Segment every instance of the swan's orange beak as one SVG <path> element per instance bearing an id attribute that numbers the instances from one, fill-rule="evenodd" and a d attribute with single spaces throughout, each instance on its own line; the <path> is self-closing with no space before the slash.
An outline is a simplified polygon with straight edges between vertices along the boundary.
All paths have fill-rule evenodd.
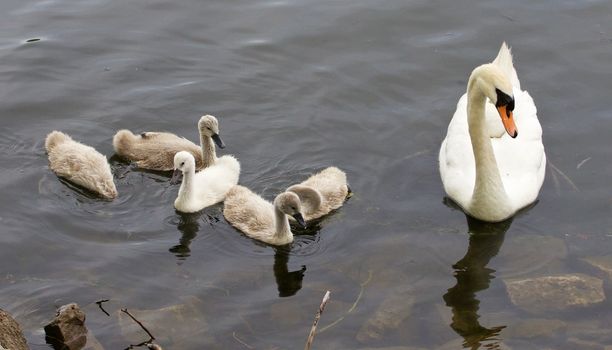
<path id="1" fill-rule="evenodd" d="M 501 118 L 503 124 L 507 132 L 512 138 L 516 138 L 518 136 L 518 132 L 513 118 L 513 112 L 510 110 L 508 110 L 506 105 L 502 105 L 504 106 L 500 106 L 496 107 Z"/>

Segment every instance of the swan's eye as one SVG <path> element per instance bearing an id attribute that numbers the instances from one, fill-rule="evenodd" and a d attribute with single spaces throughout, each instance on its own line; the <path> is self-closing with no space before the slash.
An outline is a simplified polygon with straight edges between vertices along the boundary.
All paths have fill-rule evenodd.
<path id="1" fill-rule="evenodd" d="M 514 105 L 514 98 L 511 96 L 507 94 L 496 88 L 497 99 L 496 106 L 497 107 L 503 106 L 507 106 L 508 111 L 513 111 L 515 106 Z"/>

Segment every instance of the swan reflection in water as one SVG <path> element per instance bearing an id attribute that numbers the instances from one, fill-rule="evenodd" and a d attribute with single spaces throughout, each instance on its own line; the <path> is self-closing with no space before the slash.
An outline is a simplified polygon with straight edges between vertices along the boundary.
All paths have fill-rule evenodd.
<path id="1" fill-rule="evenodd" d="M 282 247 L 275 247 L 274 264 L 273 266 L 274 274 L 278 289 L 279 297 L 287 297 L 295 295 L 302 287 L 302 281 L 306 270 L 306 266 L 302 265 L 299 270 L 289 271 L 288 266 L 290 251 L 290 246 L 284 246 Z"/>
<path id="2" fill-rule="evenodd" d="M 498 349 L 500 345 L 498 337 L 504 325 L 487 328 L 480 324 L 478 314 L 480 301 L 476 297 L 476 293 L 487 289 L 494 276 L 495 270 L 486 267 L 490 260 L 497 255 L 503 243 L 505 234 L 511 225 L 512 219 L 499 223 L 486 223 L 467 217 L 470 236 L 468 249 L 464 257 L 453 265 L 457 282 L 443 297 L 446 303 L 452 310 L 452 319 L 451 328 L 457 333 L 464 338 L 463 347 L 475 350 L 482 346 L 488 349 Z"/>
<path id="3" fill-rule="evenodd" d="M 207 214 L 197 213 L 177 213 L 179 220 L 177 224 L 177 228 L 182 234 L 178 244 L 170 248 L 169 252 L 173 253 L 179 260 L 184 260 L 191 255 L 190 245 L 192 241 L 197 235 L 200 228 L 200 219 L 212 225 L 220 220 L 213 216 Z"/>
<path id="4" fill-rule="evenodd" d="M 309 222 L 307 228 L 302 228 L 292 224 L 292 230 L 297 239 L 291 244 L 280 246 L 276 246 L 268 245 L 264 243 L 260 243 L 271 247 L 275 250 L 273 270 L 278 289 L 279 297 L 289 297 L 295 295 L 302 287 L 302 283 L 306 269 L 306 265 L 302 265 L 299 270 L 289 271 L 288 266 L 289 257 L 292 250 L 300 250 L 314 242 L 321 229 L 320 224 L 322 220 L 314 220 Z"/>
<path id="5" fill-rule="evenodd" d="M 299 270 L 289 271 L 288 266 L 289 258 L 291 251 L 291 244 L 284 246 L 270 246 L 275 250 L 273 268 L 274 275 L 277 285 L 279 297 L 287 297 L 295 295 L 302 287 L 302 281 L 306 270 L 306 266 L 302 265 Z M 180 261 L 185 260 L 191 255 L 190 245 L 193 239 L 195 239 L 200 228 L 200 221 L 206 222 L 211 225 L 213 225 L 220 220 L 216 217 L 200 213 L 194 213 L 190 214 L 177 212 L 178 221 L 177 228 L 182 234 L 178 244 L 168 250 L 175 255 Z M 264 246 L 269 246 L 263 243 L 255 242 Z"/>

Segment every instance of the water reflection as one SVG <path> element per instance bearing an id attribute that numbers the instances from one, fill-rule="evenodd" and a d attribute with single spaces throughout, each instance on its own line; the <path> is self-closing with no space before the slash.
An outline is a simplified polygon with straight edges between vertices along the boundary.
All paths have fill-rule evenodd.
<path id="1" fill-rule="evenodd" d="M 191 255 L 190 245 L 192 241 L 197 235 L 200 228 L 200 220 L 204 220 L 211 225 L 220 220 L 217 218 L 200 212 L 196 213 L 181 213 L 177 212 L 178 219 L 177 228 L 181 233 L 182 235 L 179 240 L 179 244 L 172 247 L 168 250 L 172 253 L 180 260 L 184 260 Z"/>
<path id="2" fill-rule="evenodd" d="M 288 245 L 287 247 L 275 247 L 274 264 L 273 268 L 279 294 L 279 297 L 287 297 L 295 295 L 302 287 L 302 281 L 306 270 L 306 266 L 302 265 L 301 269 L 294 271 L 288 271 L 288 265 L 289 257 L 291 249 Z"/>
<path id="3" fill-rule="evenodd" d="M 451 307 L 453 316 L 451 326 L 453 330 L 464 338 L 463 347 L 475 350 L 483 346 L 489 349 L 499 349 L 498 335 L 505 326 L 496 326 L 489 328 L 483 327 L 479 322 L 478 314 L 480 301 L 476 297 L 476 293 L 487 289 L 494 276 L 495 270 L 486 267 L 490 260 L 497 255 L 503 243 L 505 235 L 511 224 L 511 219 L 503 222 L 494 224 L 482 222 L 468 217 L 468 225 L 470 236 L 468 249 L 464 257 L 454 264 L 456 283 L 443 297 L 447 306 Z"/>

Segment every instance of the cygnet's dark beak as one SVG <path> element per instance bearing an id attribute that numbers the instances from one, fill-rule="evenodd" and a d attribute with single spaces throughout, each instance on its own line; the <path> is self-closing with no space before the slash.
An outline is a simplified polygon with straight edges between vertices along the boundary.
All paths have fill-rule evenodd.
<path id="1" fill-rule="evenodd" d="M 180 181 L 182 177 L 182 171 L 178 169 L 175 169 L 173 172 L 172 179 L 171 177 L 170 183 L 173 184 L 178 184 Z"/>
<path id="2" fill-rule="evenodd" d="M 213 134 L 212 137 L 211 137 L 217 146 L 222 149 L 226 147 L 225 146 L 222 140 L 219 135 L 220 134 Z"/>
<path id="3" fill-rule="evenodd" d="M 301 213 L 296 213 L 298 214 L 294 214 L 293 217 L 303 229 L 306 229 L 307 227 L 303 217 Z"/>

